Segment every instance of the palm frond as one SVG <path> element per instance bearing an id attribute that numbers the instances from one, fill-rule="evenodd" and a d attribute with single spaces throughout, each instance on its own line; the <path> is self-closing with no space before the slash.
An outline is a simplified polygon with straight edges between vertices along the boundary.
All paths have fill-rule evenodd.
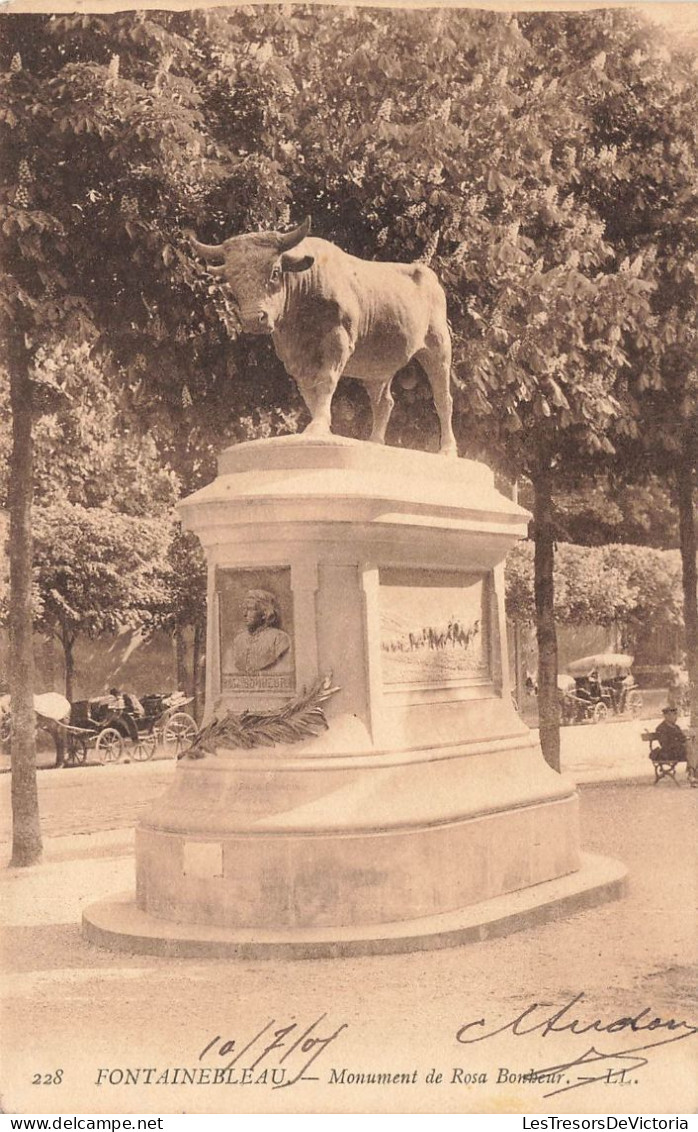
<path id="1" fill-rule="evenodd" d="M 280 708 L 267 711 L 244 711 L 238 714 L 230 711 L 201 730 L 185 755 L 189 758 L 201 758 L 205 755 L 215 753 L 217 749 L 251 749 L 256 747 L 295 743 L 318 735 L 329 726 L 321 705 L 340 689 L 332 684 L 331 675 L 317 679 L 309 688 L 304 687 L 298 695 Z"/>

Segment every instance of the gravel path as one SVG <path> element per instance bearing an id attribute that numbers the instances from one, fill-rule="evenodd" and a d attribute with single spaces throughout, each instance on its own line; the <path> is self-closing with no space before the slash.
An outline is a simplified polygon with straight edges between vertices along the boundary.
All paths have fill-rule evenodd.
<path id="1" fill-rule="evenodd" d="M 630 1049 L 640 1038 L 631 1035 L 501 1035 L 467 1047 L 454 1037 L 463 1023 L 485 1017 L 494 1029 L 510 1021 L 535 1001 L 560 1007 L 583 991 L 576 1016 L 607 1023 L 647 1007 L 663 1018 L 698 1020 L 698 973 L 692 963 L 696 953 L 696 792 L 664 783 L 582 788 L 583 848 L 625 860 L 632 875 L 626 899 L 512 936 L 451 950 L 339 960 L 203 962 L 110 954 L 84 942 L 77 921 L 84 904 L 132 886 L 133 863 L 130 857 L 59 860 L 2 876 L 8 924 L 4 965 L 15 972 L 5 987 L 5 1109 L 16 1112 L 489 1112 L 690 1112 L 696 1109 L 696 1036 L 654 1051 L 644 1067 L 544 1099 L 555 1085 L 509 1080 L 510 1076 L 573 1060 L 592 1045 L 606 1053 Z M 273 1019 L 272 1029 L 296 1023 L 298 1035 L 322 1015 L 313 1035 L 328 1037 L 342 1024 L 348 1026 L 323 1048 L 306 1075 L 319 1077 L 274 1090 L 268 1081 L 253 1085 L 172 1083 L 162 1072 L 226 1066 L 234 1055 L 199 1054 L 214 1037 L 237 1040 L 237 1051 Z M 348 1073 L 403 1073 L 403 1083 L 348 1084 Z M 32 1086 L 32 1076 L 63 1070 L 61 1085 Z M 295 1050 L 284 1063 L 289 1077 L 309 1058 Z M 141 1070 L 138 1084 L 116 1083 L 124 1069 Z M 257 1068 L 280 1066 L 281 1051 L 272 1051 Z M 562 1087 L 590 1070 L 565 1071 Z M 424 1083 L 431 1068 L 444 1074 L 441 1083 Z M 100 1068 L 112 1072 L 114 1083 L 97 1083 Z M 554 1010 L 549 1006 L 535 1017 L 542 1021 Z M 253 1065 L 250 1052 L 237 1065 Z M 608 1062 L 616 1071 L 628 1062 Z M 464 1082 L 485 1073 L 487 1080 Z"/>
<path id="2" fill-rule="evenodd" d="M 94 832 L 132 828 L 152 802 L 165 791 L 175 772 L 176 763 L 171 759 L 152 762 L 83 767 L 42 771 L 37 777 L 42 830 L 45 839 Z M 10 796 L 10 774 L 0 776 L 0 844 L 9 844 L 11 837 Z"/>

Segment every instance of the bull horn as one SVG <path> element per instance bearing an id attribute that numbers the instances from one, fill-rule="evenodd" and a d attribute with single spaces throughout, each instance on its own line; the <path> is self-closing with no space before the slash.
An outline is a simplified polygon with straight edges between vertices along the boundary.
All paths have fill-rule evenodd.
<path id="1" fill-rule="evenodd" d="M 204 259 L 208 262 L 221 264 L 224 263 L 225 255 L 223 245 L 206 245 L 199 242 L 192 230 L 188 229 L 183 232 L 188 239 L 197 255 Z"/>
<path id="2" fill-rule="evenodd" d="M 301 225 L 289 232 L 278 237 L 278 245 L 279 251 L 287 251 L 298 245 L 309 234 L 311 227 L 311 219 L 308 215 Z"/>

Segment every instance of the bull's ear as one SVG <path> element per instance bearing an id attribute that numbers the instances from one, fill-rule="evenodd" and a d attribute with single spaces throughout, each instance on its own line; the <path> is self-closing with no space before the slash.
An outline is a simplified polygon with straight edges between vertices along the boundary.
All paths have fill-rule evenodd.
<path id="1" fill-rule="evenodd" d="M 286 272 L 301 272 L 310 269 L 315 261 L 315 257 L 310 254 L 299 254 L 291 252 L 286 252 L 281 256 L 280 261 L 282 270 Z"/>

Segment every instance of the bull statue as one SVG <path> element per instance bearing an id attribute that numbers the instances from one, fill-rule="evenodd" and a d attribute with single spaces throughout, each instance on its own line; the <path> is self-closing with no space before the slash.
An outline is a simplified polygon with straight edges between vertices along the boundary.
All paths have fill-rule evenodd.
<path id="1" fill-rule="evenodd" d="M 202 245 L 191 231 L 185 232 L 196 254 L 206 261 L 208 272 L 224 282 L 242 331 L 272 337 L 276 353 L 297 384 L 312 418 L 305 435 L 323 437 L 331 433 L 331 402 L 340 378 L 344 375 L 360 379 L 368 391 L 373 417 L 371 441 L 382 444 L 393 405 L 391 383 L 395 373 L 416 358 L 429 380 L 440 423 L 442 454 L 456 455 L 450 386 L 451 344 L 444 292 L 433 270 L 421 263 L 407 264 L 367 261 L 354 257 L 324 239 L 310 237 L 310 217 L 286 234 L 270 231 L 231 237 L 219 245 Z"/>

